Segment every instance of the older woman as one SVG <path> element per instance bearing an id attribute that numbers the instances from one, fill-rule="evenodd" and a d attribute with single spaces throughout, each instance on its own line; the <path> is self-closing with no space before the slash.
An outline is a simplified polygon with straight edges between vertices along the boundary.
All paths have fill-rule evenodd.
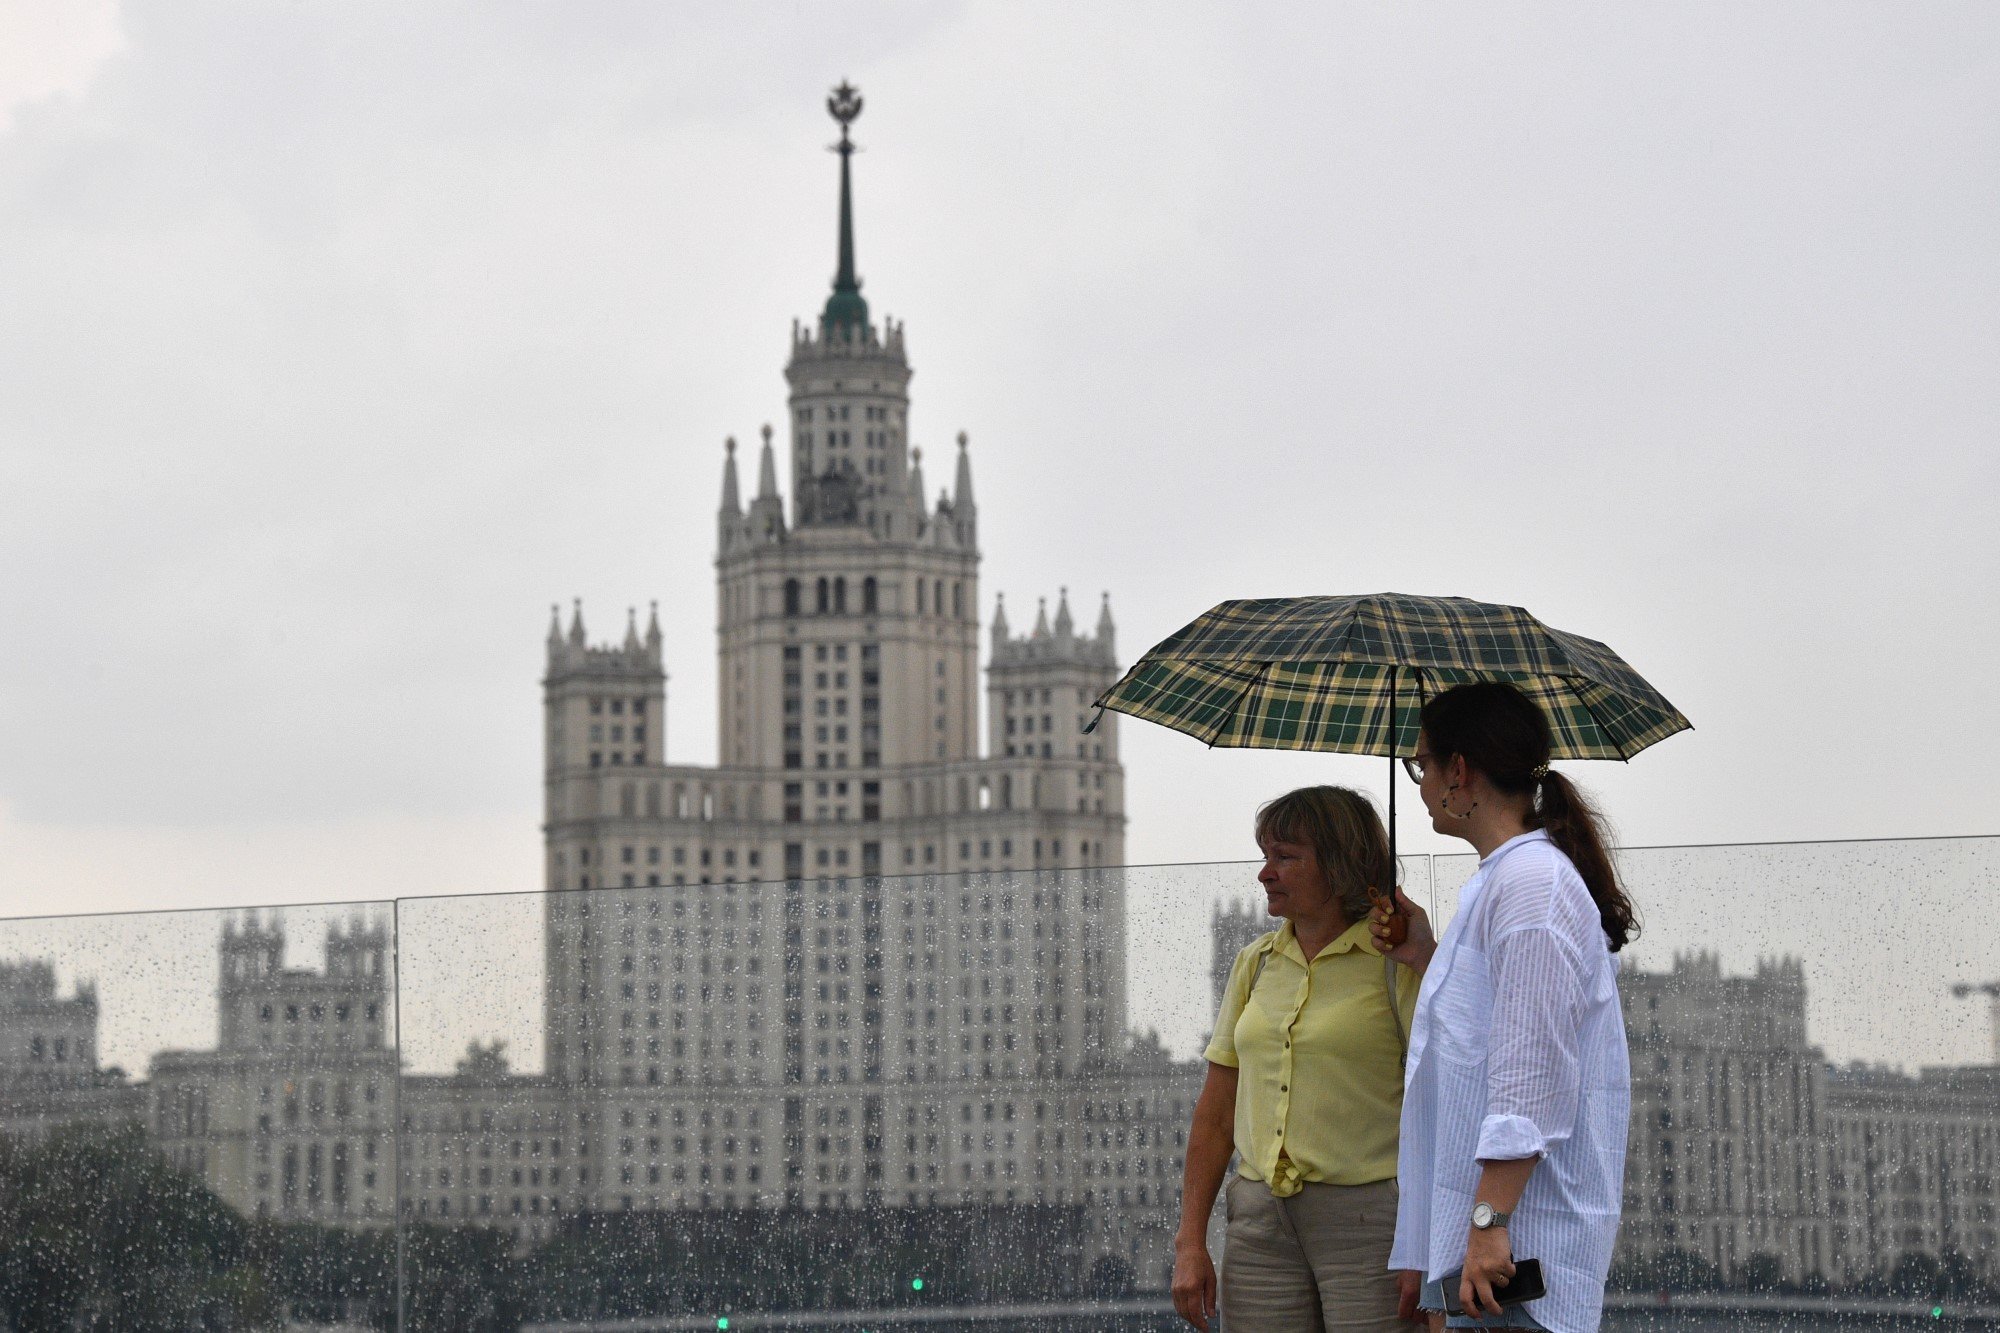
<path id="1" fill-rule="evenodd" d="M 1416 755 L 1407 760 L 1437 832 L 1467 840 L 1481 858 L 1441 942 L 1414 907 L 1408 938 L 1392 955 L 1424 973 L 1411 1041 L 1400 1160 L 1403 1191 L 1393 1264 L 1425 1274 L 1421 1303 L 1435 1327 L 1508 1327 L 1579 1333 L 1597 1328 L 1620 1215 L 1629 1103 L 1629 1066 L 1616 980 L 1618 951 L 1637 933 L 1633 907 L 1619 885 L 1596 814 L 1578 790 L 1550 766 L 1551 728 L 1537 705 L 1509 684 L 1481 683 L 1446 690 L 1423 707 Z M 1499 1304 L 1519 1257 L 1539 1260 L 1546 1296 L 1521 1304 Z"/>
<path id="2" fill-rule="evenodd" d="M 1218 1283 L 1206 1242 L 1207 1222 L 1234 1150 L 1240 1161 L 1228 1187 L 1220 1307 L 1231 1327 L 1258 1333 L 1395 1330 L 1415 1307 L 1415 1282 L 1387 1271 L 1397 1207 L 1396 1171 L 1403 1056 L 1417 978 L 1380 955 L 1367 927 L 1370 890 L 1385 892 L 1394 881 L 1386 833 L 1372 805 L 1355 791 L 1325 786 L 1297 790 L 1260 809 L 1256 825 L 1268 911 L 1284 923 L 1242 950 L 1235 960 L 1206 1057 L 1210 1065 L 1190 1131 L 1173 1281 L 1176 1310 L 1204 1332 L 1217 1308 Z"/>

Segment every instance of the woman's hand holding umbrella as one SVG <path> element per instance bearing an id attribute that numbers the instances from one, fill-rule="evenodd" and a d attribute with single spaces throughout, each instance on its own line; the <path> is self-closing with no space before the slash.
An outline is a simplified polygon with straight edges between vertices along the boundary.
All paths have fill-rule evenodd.
<path id="1" fill-rule="evenodd" d="M 1370 927 L 1377 949 L 1387 957 L 1419 974 L 1423 973 L 1437 947 L 1436 939 L 1426 912 L 1411 901 L 1399 886 L 1395 892 L 1396 904 L 1394 914 L 1390 914 L 1388 902 L 1378 895 L 1374 911 L 1370 915 Z"/>

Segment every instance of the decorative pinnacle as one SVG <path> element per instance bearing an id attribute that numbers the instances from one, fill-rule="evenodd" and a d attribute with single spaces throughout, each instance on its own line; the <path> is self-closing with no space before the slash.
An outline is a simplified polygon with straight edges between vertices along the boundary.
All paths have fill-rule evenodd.
<path id="1" fill-rule="evenodd" d="M 957 435 L 957 443 L 962 451 L 966 449 L 969 441 L 969 437 L 966 431 L 961 430 Z"/>
<path id="2" fill-rule="evenodd" d="M 828 111 L 841 126 L 842 140 L 832 148 L 841 157 L 838 226 L 838 265 L 832 292 L 821 315 L 822 337 L 840 329 L 865 341 L 869 327 L 867 303 L 860 293 L 861 283 L 855 269 L 850 168 L 851 155 L 857 150 L 848 135 L 849 124 L 860 114 L 863 103 L 858 91 L 844 80 L 832 93 L 827 102 Z"/>
<path id="3" fill-rule="evenodd" d="M 827 101 L 828 112 L 842 126 L 843 142 L 847 140 L 847 128 L 861 113 L 864 103 L 857 89 L 844 79 L 832 92 Z"/>
<path id="4" fill-rule="evenodd" d="M 726 437 L 725 444 L 726 453 L 733 455 L 736 449 L 736 441 L 733 435 Z"/>
<path id="5" fill-rule="evenodd" d="M 761 433 L 764 443 L 768 446 L 773 436 L 773 426 L 769 423 L 764 423 L 761 428 Z"/>

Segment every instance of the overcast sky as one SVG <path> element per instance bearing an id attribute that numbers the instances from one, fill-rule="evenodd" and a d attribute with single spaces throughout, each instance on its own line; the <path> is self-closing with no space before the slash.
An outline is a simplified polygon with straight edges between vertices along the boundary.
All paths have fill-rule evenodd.
<path id="1" fill-rule="evenodd" d="M 874 311 L 908 321 L 915 440 L 940 452 L 969 431 L 982 515 L 984 615 L 1003 590 L 1019 625 L 1066 584 L 1086 620 L 1108 589 L 1127 659 L 1223 597 L 1393 590 L 1504 600 L 1615 646 L 1697 724 L 1629 765 L 1579 766 L 1630 844 L 2000 833 L 1985 751 L 2000 734 L 1996 422 L 2000 401 L 2000 12 L 1989 4 L 1576 6 L 219 4 L 0 1 L 0 880 L 5 915 L 537 888 L 540 671 L 549 603 L 582 596 L 594 638 L 621 634 L 626 607 L 658 599 L 667 636 L 671 760 L 714 759 L 713 523 L 724 440 L 781 417 L 789 324 L 818 310 L 834 263 L 835 168 L 824 91 L 845 76 L 864 90 L 856 187 L 859 264 Z M 1133 862 L 1241 859 L 1253 804 L 1303 780 L 1384 784 L 1382 762 L 1221 751 L 1133 722 L 1124 728 Z M 1697 887 L 1653 912 L 1710 912 Z M 1407 820 L 1406 847 L 1446 849 Z"/>

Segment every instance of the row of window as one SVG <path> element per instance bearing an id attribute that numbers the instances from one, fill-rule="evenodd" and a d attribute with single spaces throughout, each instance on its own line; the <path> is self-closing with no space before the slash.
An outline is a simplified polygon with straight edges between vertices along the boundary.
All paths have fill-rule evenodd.
<path id="1" fill-rule="evenodd" d="M 829 404 L 819 409 L 809 405 L 798 409 L 798 422 L 803 425 L 811 424 L 815 419 L 815 411 L 823 411 L 825 421 L 850 420 L 851 404 Z M 900 414 L 893 415 L 888 407 L 863 403 L 865 421 L 886 421 L 900 420 Z"/>
<path id="2" fill-rule="evenodd" d="M 967 615 L 967 600 L 962 582 L 917 578 L 913 582 L 915 615 L 945 617 L 949 600 L 949 618 L 963 620 Z M 846 576 L 817 577 L 810 586 L 811 614 L 840 616 L 850 614 L 849 582 Z M 807 614 L 808 584 L 799 578 L 788 578 L 783 585 L 783 607 L 785 615 L 794 617 Z M 858 597 L 853 609 L 864 615 L 875 615 L 880 611 L 879 581 L 871 575 L 859 580 Z"/>

